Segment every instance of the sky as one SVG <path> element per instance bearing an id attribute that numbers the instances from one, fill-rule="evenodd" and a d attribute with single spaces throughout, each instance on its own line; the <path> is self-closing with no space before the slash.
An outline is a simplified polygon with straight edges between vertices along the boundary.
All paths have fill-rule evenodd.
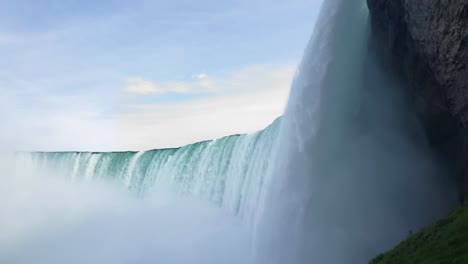
<path id="1" fill-rule="evenodd" d="M 265 127 L 283 113 L 294 73 L 312 31 L 321 0 L 285 0 L 188 1 L 184 0 L 155 1 L 27 0 L 0 0 L 0 100 L 1 144 L 20 150 L 43 150 L 54 151 L 77 150 L 99 151 L 122 150 L 141 150 L 180 146 L 198 141 L 217 138 L 231 134 L 252 133 Z"/>

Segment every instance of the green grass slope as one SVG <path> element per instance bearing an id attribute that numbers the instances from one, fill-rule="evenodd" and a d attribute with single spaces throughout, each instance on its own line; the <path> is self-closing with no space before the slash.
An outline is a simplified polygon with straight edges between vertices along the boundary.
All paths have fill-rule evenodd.
<path id="1" fill-rule="evenodd" d="M 370 264 L 454 264 L 468 264 L 468 204 L 466 204 L 436 223 L 411 236 L 406 240 L 402 242 L 389 252 L 381 254 L 371 261 Z"/>

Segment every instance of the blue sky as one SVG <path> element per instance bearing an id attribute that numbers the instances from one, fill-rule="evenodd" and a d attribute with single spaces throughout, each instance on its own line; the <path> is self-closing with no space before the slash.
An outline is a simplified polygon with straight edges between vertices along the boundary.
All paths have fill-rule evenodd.
<path id="1" fill-rule="evenodd" d="M 230 134 L 252 132 L 264 127 L 281 113 L 285 103 L 291 79 L 313 28 L 321 0 L 253 1 L 88 1 L 46 0 L 42 1 L 1 0 L 0 7 L 0 90 L 2 94 L 0 120 L 11 129 L 2 132 L 3 139 L 21 149 L 62 150 L 87 150 L 144 149 L 175 146 Z"/>

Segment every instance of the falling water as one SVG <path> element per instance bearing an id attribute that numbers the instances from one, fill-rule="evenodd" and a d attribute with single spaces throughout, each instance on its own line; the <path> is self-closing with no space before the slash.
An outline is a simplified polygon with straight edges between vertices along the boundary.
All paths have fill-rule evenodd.
<path id="1" fill-rule="evenodd" d="M 283 118 L 277 141 L 279 145 L 267 181 L 265 195 L 262 199 L 261 212 L 256 225 L 256 254 L 258 263 L 315 263 L 324 264 L 365 263 L 374 256 L 405 238 L 410 230 L 416 230 L 431 222 L 451 208 L 455 201 L 453 185 L 445 177 L 448 173 L 429 147 L 424 134 L 397 80 L 393 79 L 377 62 L 368 25 L 368 10 L 364 0 L 331 0 L 324 2 L 314 33 L 305 53 L 292 87 L 287 110 Z"/>
<path id="2" fill-rule="evenodd" d="M 254 217 L 263 183 L 263 178 L 267 169 L 272 146 L 278 130 L 280 119 L 278 119 L 263 131 L 252 134 L 230 136 L 215 140 L 201 142 L 174 149 L 160 149 L 136 152 L 113 152 L 103 153 L 81 152 L 50 152 L 20 153 L 19 158 L 26 163 L 32 163 L 34 167 L 40 170 L 52 171 L 74 182 L 102 180 L 120 184 L 135 194 L 142 196 L 152 193 L 171 191 L 180 195 L 200 198 L 211 202 L 249 221 Z"/>

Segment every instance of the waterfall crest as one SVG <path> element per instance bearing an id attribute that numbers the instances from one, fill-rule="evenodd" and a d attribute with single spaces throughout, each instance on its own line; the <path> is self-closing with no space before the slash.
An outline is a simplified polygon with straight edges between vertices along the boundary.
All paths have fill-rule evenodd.
<path id="1" fill-rule="evenodd" d="M 280 118 L 263 130 L 253 134 L 227 136 L 221 139 L 201 142 L 174 149 L 160 149 L 137 152 L 109 152 L 105 153 L 89 152 L 50 152 L 20 153 L 20 158 L 25 162 L 32 163 L 34 167 L 40 170 L 49 170 L 74 182 L 99 180 L 110 181 L 122 185 L 133 193 L 144 196 L 149 193 L 162 191 L 166 192 L 170 191 L 180 195 L 198 198 L 209 201 L 230 211 L 235 214 L 247 219 L 252 219 L 257 208 L 258 200 L 263 184 L 263 178 L 266 172 L 272 147 L 281 120 Z"/>

